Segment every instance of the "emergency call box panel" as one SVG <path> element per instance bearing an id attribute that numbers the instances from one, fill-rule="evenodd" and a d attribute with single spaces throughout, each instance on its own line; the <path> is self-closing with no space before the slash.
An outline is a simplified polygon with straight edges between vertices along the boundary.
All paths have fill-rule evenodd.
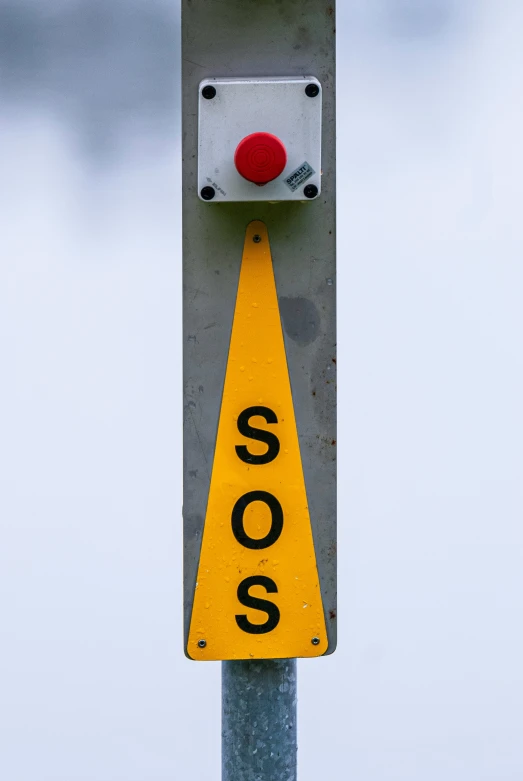
<path id="1" fill-rule="evenodd" d="M 278 78 L 213 78 L 202 81 L 199 86 L 198 193 L 201 199 L 208 202 L 285 201 L 307 201 L 316 199 L 321 191 L 321 155 L 322 91 L 320 82 L 314 77 L 284 77 Z"/>

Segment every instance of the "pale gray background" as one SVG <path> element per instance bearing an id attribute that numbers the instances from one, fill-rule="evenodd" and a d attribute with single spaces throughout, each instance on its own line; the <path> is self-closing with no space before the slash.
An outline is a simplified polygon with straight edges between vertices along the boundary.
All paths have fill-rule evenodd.
<path id="1" fill-rule="evenodd" d="M 520 781 L 523 777 L 523 466 L 522 271 L 523 4 L 518 0 L 341 0 L 338 11 L 339 209 L 339 301 L 340 639 L 335 656 L 300 664 L 300 781 Z M 0 352 L 1 356 L 0 497 L 0 778 L 9 781 L 210 781 L 219 779 L 219 664 L 193 664 L 183 657 L 181 627 L 181 320 L 178 5 L 160 0 L 0 0 L 0 171 Z"/>

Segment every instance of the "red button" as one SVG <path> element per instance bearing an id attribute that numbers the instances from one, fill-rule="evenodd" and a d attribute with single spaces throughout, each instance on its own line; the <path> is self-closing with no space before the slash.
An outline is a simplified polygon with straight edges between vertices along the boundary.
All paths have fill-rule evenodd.
<path id="1" fill-rule="evenodd" d="M 263 185 L 277 178 L 283 171 L 287 162 L 287 155 L 285 147 L 279 138 L 269 133 L 263 132 L 256 132 L 244 138 L 237 147 L 235 154 L 235 164 L 238 171 L 244 178 L 258 185 Z"/>

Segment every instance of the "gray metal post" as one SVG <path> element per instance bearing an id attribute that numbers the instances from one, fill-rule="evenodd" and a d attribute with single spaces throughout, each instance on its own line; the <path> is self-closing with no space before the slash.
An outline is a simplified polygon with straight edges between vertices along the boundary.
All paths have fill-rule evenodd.
<path id="1" fill-rule="evenodd" d="M 269 232 L 312 527 L 331 654 L 336 645 L 336 345 L 335 320 L 336 294 L 335 228 L 335 0 L 182 0 L 184 339 L 184 507 L 185 639 L 187 643 L 220 409 L 222 384 L 226 365 L 246 226 L 255 218 L 264 221 Z M 211 205 L 200 202 L 196 190 L 198 85 L 204 77 L 313 75 L 321 81 L 323 92 L 322 196 L 311 204 L 230 203 Z M 296 706 L 297 688 L 295 659 L 223 662 L 223 781 L 297 781 Z"/>
<path id="2" fill-rule="evenodd" d="M 222 781 L 297 781 L 297 735 L 296 712 L 297 692 L 296 659 L 268 661 L 235 661 L 222 663 Z"/>

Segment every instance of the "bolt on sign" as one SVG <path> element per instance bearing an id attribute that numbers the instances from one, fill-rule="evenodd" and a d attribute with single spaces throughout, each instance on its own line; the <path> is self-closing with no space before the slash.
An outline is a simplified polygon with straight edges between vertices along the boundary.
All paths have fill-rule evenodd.
<path id="1" fill-rule="evenodd" d="M 204 660 L 257 659 L 320 656 L 328 649 L 326 628 L 288 370 L 266 226 L 257 220 L 248 225 L 242 261 L 209 492 L 187 648 L 190 658 Z"/>

